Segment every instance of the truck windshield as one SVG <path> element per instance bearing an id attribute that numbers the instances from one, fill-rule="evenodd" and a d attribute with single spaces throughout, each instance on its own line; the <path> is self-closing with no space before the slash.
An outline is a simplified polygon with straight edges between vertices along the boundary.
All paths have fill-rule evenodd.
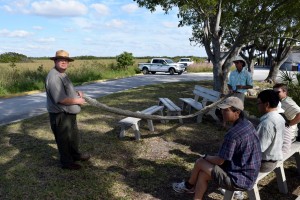
<path id="1" fill-rule="evenodd" d="M 183 62 L 187 61 L 188 63 L 189 59 L 182 59 L 179 61 Z"/>
<path id="2" fill-rule="evenodd" d="M 174 63 L 174 61 L 170 59 L 166 59 L 164 60 L 168 63 Z"/>

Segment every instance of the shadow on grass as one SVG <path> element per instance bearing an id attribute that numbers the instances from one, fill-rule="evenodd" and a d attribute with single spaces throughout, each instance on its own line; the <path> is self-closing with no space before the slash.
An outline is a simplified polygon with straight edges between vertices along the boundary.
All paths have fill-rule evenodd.
<path id="1" fill-rule="evenodd" d="M 172 182 L 181 181 L 190 175 L 190 171 L 199 153 L 205 153 L 212 154 L 217 153 L 225 132 L 219 130 L 213 122 L 204 121 L 200 124 L 196 124 L 194 120 L 184 120 L 184 125 L 171 121 L 166 124 L 154 122 L 155 132 L 151 133 L 147 128 L 147 122 L 141 123 L 142 140 L 136 143 L 132 130 L 128 130 L 125 139 L 118 139 L 120 129 L 116 122 L 125 117 L 102 111 L 90 106 L 84 106 L 78 117 L 78 125 L 82 135 L 81 150 L 93 154 L 90 162 L 82 163 L 83 169 L 79 171 L 63 171 L 59 166 L 58 154 L 54 137 L 50 129 L 48 115 L 44 115 L 20 122 L 0 127 L 0 199 L 85 199 L 118 200 L 131 199 L 135 200 L 146 199 L 162 199 L 167 200 L 192 199 L 194 195 L 178 194 L 171 189 Z M 191 83 L 165 84 L 138 88 L 124 92 L 110 95 L 100 99 L 104 103 L 110 106 L 136 111 L 144 109 L 152 105 L 157 105 L 158 97 L 166 96 L 175 101 L 184 93 L 184 97 L 191 92 L 196 82 Z M 263 186 L 260 194 L 264 199 L 292 199 L 296 196 L 292 192 L 300 185 L 299 178 L 296 174 L 295 161 L 292 160 L 286 171 L 289 193 L 284 195 L 278 193 L 276 181 L 272 179 L 270 183 Z M 216 190 L 216 186 L 211 182 L 204 199 L 220 199 L 224 198 Z"/>
<path id="2" fill-rule="evenodd" d="M 100 165 L 94 164 L 98 156 L 94 156 L 91 162 L 80 163 L 84 166 L 84 170 L 74 171 L 64 170 L 60 168 L 58 153 L 52 132 L 46 127 L 37 125 L 39 121 L 43 125 L 47 117 L 42 117 L 42 121 L 36 118 L 31 122 L 27 120 L 24 122 L 1 127 L 1 134 L 0 138 L 1 142 L 1 162 L 0 169 L 1 173 L 0 178 L 1 185 L 0 190 L 0 199 L 118 199 L 112 189 L 115 182 L 115 174 L 110 173 Z M 94 140 L 105 141 L 101 138 L 107 138 L 106 136 L 96 135 L 92 135 Z M 105 159 L 107 156 L 101 156 L 101 159 Z M 123 147 L 119 146 L 120 150 Z"/>

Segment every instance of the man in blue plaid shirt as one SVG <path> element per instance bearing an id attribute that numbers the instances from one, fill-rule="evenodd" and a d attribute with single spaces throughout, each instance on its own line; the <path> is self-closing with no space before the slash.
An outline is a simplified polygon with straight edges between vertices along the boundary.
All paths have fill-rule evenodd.
<path id="1" fill-rule="evenodd" d="M 195 193 L 194 199 L 202 199 L 208 185 L 208 181 L 212 180 L 222 188 L 230 190 L 247 190 L 252 189 L 259 173 L 261 162 L 261 152 L 260 143 L 255 129 L 251 122 L 244 118 L 243 109 L 244 109 L 243 102 L 237 97 L 229 97 L 217 107 L 221 108 L 224 121 L 231 123 L 233 125 L 226 134 L 222 145 L 217 156 L 205 155 L 197 160 L 189 178 L 188 181 L 184 181 L 179 183 L 173 183 L 173 189 L 179 193 Z"/>

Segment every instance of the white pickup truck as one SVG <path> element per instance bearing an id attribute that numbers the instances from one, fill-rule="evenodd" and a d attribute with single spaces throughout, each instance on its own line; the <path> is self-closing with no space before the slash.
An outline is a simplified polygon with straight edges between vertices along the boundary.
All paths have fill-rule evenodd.
<path id="1" fill-rule="evenodd" d="M 177 63 L 184 64 L 186 66 L 188 66 L 194 64 L 194 63 L 191 58 L 180 58 L 179 62 Z"/>
<path id="2" fill-rule="evenodd" d="M 178 75 L 182 74 L 186 69 L 186 68 L 183 64 L 175 63 L 173 60 L 165 58 L 153 58 L 150 63 L 139 63 L 138 66 L 140 70 L 141 70 L 143 74 L 147 74 L 150 73 L 154 74 L 157 72 L 164 72 L 169 73 L 172 75 L 176 73 L 178 73 Z"/>

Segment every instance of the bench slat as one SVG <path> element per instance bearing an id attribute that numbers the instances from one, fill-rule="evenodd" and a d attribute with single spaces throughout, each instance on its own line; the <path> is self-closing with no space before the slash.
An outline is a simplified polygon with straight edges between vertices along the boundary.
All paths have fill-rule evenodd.
<path id="1" fill-rule="evenodd" d="M 204 108 L 206 106 L 207 102 L 214 102 L 218 100 L 220 98 L 221 94 L 220 92 L 216 91 L 197 85 L 195 85 L 195 87 L 193 91 L 194 95 L 194 99 L 190 98 L 179 98 L 179 99 L 182 103 L 182 109 L 184 109 L 186 104 L 188 105 L 188 109 L 189 113 L 191 112 L 191 108 L 193 108 L 199 111 L 200 110 Z M 217 116 L 215 114 L 215 109 L 211 109 L 207 114 L 207 115 L 211 115 L 217 122 L 219 120 Z M 197 117 L 197 122 L 201 122 L 202 120 L 203 114 L 199 114 Z M 201 98 L 203 99 L 199 100 L 201 96 Z"/>
<path id="2" fill-rule="evenodd" d="M 207 93 L 211 95 L 212 96 L 214 96 L 218 98 L 220 97 L 220 92 L 206 88 L 198 85 L 195 85 L 195 89 L 204 92 L 202 93 Z"/>
<path id="3" fill-rule="evenodd" d="M 148 114 L 152 114 L 162 109 L 164 107 L 162 106 L 158 106 L 154 105 L 156 106 L 152 106 L 142 111 L 141 112 L 141 113 Z"/>
<path id="4" fill-rule="evenodd" d="M 174 111 L 181 111 L 181 108 L 179 107 L 170 100 L 171 99 L 165 98 L 159 98 L 159 101 L 169 109 L 167 110 Z"/>
<path id="5" fill-rule="evenodd" d="M 217 101 L 219 99 L 220 95 L 216 96 L 212 95 L 209 93 L 205 92 L 205 93 L 198 90 L 194 90 L 194 91 L 193 93 L 198 96 L 202 97 L 202 98 L 207 100 L 211 102 Z"/>
<path id="6" fill-rule="evenodd" d="M 125 135 L 125 128 L 129 126 L 135 131 L 135 136 L 136 140 L 139 140 L 140 138 L 139 123 L 142 119 L 140 118 L 130 117 L 126 117 L 118 122 L 119 125 L 121 126 L 120 137 L 124 137 Z M 163 106 L 154 105 L 156 106 L 152 106 L 140 112 L 146 114 L 153 114 L 159 111 L 161 111 L 161 115 L 162 113 Z M 149 119 L 147 121 L 149 130 L 152 131 L 154 131 L 153 121 Z"/>
<path id="7" fill-rule="evenodd" d="M 167 109 L 167 115 L 170 116 L 174 115 L 176 116 L 181 115 L 181 113 L 182 109 L 179 107 L 168 98 L 159 98 L 158 106 L 159 105 L 164 105 Z M 178 120 L 180 121 L 178 122 L 183 123 L 183 120 L 181 119 Z M 165 122 L 168 122 L 168 120 L 165 120 Z"/>
<path id="8" fill-rule="evenodd" d="M 188 104 L 197 110 L 201 110 L 203 107 L 201 103 L 194 100 L 195 99 L 189 98 L 179 98 L 180 100 Z"/>

